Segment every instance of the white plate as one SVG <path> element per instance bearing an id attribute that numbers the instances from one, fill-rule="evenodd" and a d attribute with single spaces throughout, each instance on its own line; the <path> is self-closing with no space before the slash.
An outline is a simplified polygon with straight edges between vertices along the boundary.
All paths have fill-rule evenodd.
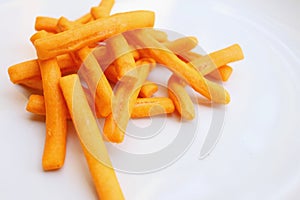
<path id="1" fill-rule="evenodd" d="M 113 12 L 138 9 L 148 9 L 156 11 L 156 27 L 173 30 L 186 35 L 194 35 L 198 37 L 200 45 L 209 52 L 237 43 L 241 45 L 245 54 L 245 60 L 233 64 L 234 70 L 233 75 L 225 86 L 231 94 L 232 100 L 226 108 L 226 116 L 221 139 L 212 153 L 203 160 L 198 160 L 210 118 L 210 108 L 198 106 L 198 118 L 191 123 L 199 124 L 197 136 L 189 148 L 182 157 L 170 166 L 152 173 L 140 174 L 117 173 L 122 188 L 127 199 L 133 200 L 168 199 L 194 199 L 217 200 L 221 199 L 254 200 L 276 199 L 295 200 L 300 198 L 300 150 L 299 119 L 300 108 L 299 104 L 300 96 L 299 80 L 300 72 L 300 31 L 299 14 L 300 2 L 292 0 L 282 1 L 249 1 L 224 0 L 204 1 L 167 0 L 163 1 L 141 1 L 117 0 Z M 16 1 L 0 0 L 1 43 L 0 100 L 0 118 L 1 128 L 0 153 L 1 157 L 0 174 L 1 180 L 0 199 L 97 199 L 75 132 L 70 130 L 65 166 L 59 171 L 44 173 L 41 167 L 41 159 L 44 140 L 44 127 L 43 118 L 34 117 L 24 110 L 29 93 L 21 88 L 10 83 L 7 73 L 8 66 L 35 57 L 35 52 L 29 41 L 30 35 L 34 33 L 34 20 L 37 15 L 58 17 L 63 15 L 73 20 L 87 11 L 99 2 L 90 0 L 82 2 L 68 0 L 62 1 L 39 0 Z M 164 130 L 169 133 L 173 129 L 166 123 Z M 128 147 L 132 151 L 141 147 L 137 145 Z"/>

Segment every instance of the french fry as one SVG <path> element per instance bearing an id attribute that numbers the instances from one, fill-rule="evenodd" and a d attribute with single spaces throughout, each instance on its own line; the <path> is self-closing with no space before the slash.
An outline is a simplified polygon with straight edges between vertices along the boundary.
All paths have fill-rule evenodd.
<path id="1" fill-rule="evenodd" d="M 62 89 L 65 99 L 67 103 L 72 120 L 77 133 L 81 143 L 88 165 L 99 199 L 104 200 L 120 200 L 124 199 L 124 197 L 119 184 L 104 143 L 102 139 L 101 134 L 94 116 L 90 108 L 83 90 L 81 86 L 80 81 L 78 75 L 70 75 L 64 77 L 60 79 L 60 85 Z"/>
<path id="2" fill-rule="evenodd" d="M 112 8 L 115 2 L 114 0 L 102 0 L 98 7 L 92 7 L 90 12 L 92 16 L 94 19 L 98 19 L 103 18 L 109 16 Z"/>
<path id="3" fill-rule="evenodd" d="M 121 33 L 125 31 L 139 28 L 152 27 L 154 23 L 154 13 L 150 11 L 134 11 L 128 12 L 115 14 L 110 16 L 106 18 L 96 20 L 73 29 L 66 31 L 44 38 L 39 39 L 35 41 L 34 45 L 35 45 L 38 57 L 42 60 L 48 59 L 56 56 L 74 51 L 84 47 L 106 39 L 113 35 Z"/>
<path id="4" fill-rule="evenodd" d="M 13 65 L 8 68 L 8 72 L 11 82 L 17 84 L 21 83 L 26 84 L 28 81 L 37 79 L 41 80 L 41 73 L 39 68 L 38 59 L 33 59 L 35 60 L 31 60 L 23 62 Z M 57 57 L 57 61 L 61 71 L 63 75 L 64 75 L 72 73 L 76 73 L 78 69 L 78 66 L 72 59 L 69 54 L 64 54 Z"/>
<path id="5" fill-rule="evenodd" d="M 115 84 L 119 81 L 118 79 L 118 75 L 116 71 L 115 66 L 112 64 L 110 65 L 105 69 L 104 73 L 107 79 L 111 82 Z"/>
<path id="6" fill-rule="evenodd" d="M 39 67 L 38 60 L 29 60 L 31 61 L 27 61 L 17 64 L 13 65 L 8 68 L 8 72 L 10 79 L 12 83 L 17 84 L 22 82 L 26 82 L 26 80 L 35 79 L 41 79 L 41 75 Z"/>
<path id="7" fill-rule="evenodd" d="M 168 91 L 169 97 L 174 103 L 176 109 L 179 113 L 183 119 L 190 120 L 194 119 L 195 115 L 194 105 L 190 97 L 186 91 L 185 90 L 186 83 L 184 82 L 179 78 L 175 75 L 172 75 L 169 80 L 168 83 Z"/>
<path id="8" fill-rule="evenodd" d="M 208 76 L 217 80 L 221 80 L 225 82 L 228 80 L 231 75 L 233 70 L 232 67 L 228 66 L 229 65 L 225 65 L 218 68 L 219 69 L 212 71 L 214 72 L 209 73 Z"/>
<path id="9" fill-rule="evenodd" d="M 218 66 L 223 66 L 229 63 L 244 59 L 244 57 L 243 52 L 241 48 L 238 44 L 233 44 L 235 45 L 232 45 L 223 49 L 219 50 L 209 54 L 209 55 L 217 67 Z"/>
<path id="10" fill-rule="evenodd" d="M 173 102 L 170 98 L 164 97 L 153 97 L 151 98 L 137 98 L 137 100 L 132 112 L 131 117 L 132 118 L 138 118 L 149 117 L 164 114 L 169 114 L 174 112 L 175 108 Z"/>
<path id="11" fill-rule="evenodd" d="M 140 97 L 147 98 L 152 97 L 153 94 L 158 91 L 158 85 L 153 82 L 147 81 L 142 85 L 139 95 Z"/>
<path id="12" fill-rule="evenodd" d="M 240 60 L 244 58 L 243 53 L 239 46 L 239 45 L 236 44 L 212 53 L 208 55 L 212 60 L 213 64 L 210 65 L 206 63 L 206 68 L 202 67 L 204 63 L 199 62 L 203 56 L 199 54 L 192 52 L 188 52 L 182 53 L 184 58 L 192 64 L 204 75 L 213 78 L 217 80 L 227 81 L 231 75 L 233 70 L 232 67 L 228 66 L 227 63 L 232 62 L 234 62 Z M 221 65 L 224 64 L 226 65 Z"/>
<path id="13" fill-rule="evenodd" d="M 42 80 L 40 79 L 30 79 L 23 82 L 20 82 L 19 84 L 27 87 L 31 89 L 42 91 L 43 91 L 43 89 Z"/>
<path id="14" fill-rule="evenodd" d="M 91 21 L 92 21 L 93 18 L 92 17 L 90 13 L 87 13 L 74 21 L 77 23 L 86 24 L 87 23 Z"/>
<path id="15" fill-rule="evenodd" d="M 121 79 L 128 72 L 136 67 L 135 60 L 132 53 L 130 52 L 130 48 L 126 40 L 123 36 L 122 34 L 117 34 L 119 35 L 114 36 L 106 41 L 107 43 L 108 48 L 112 50 L 115 59 L 114 62 L 115 69 L 118 75 L 117 79 Z"/>
<path id="16" fill-rule="evenodd" d="M 56 27 L 57 21 L 59 21 L 55 18 L 42 16 L 38 16 L 37 18 L 36 16 L 35 26 L 35 30 L 37 31 L 41 31 L 43 30 L 48 32 L 55 33 L 57 32 Z"/>
<path id="17" fill-rule="evenodd" d="M 162 114 L 168 114 L 174 112 L 175 107 L 174 106 L 173 102 L 170 98 L 164 97 L 153 97 L 149 98 L 137 98 L 136 104 L 134 106 L 131 116 L 131 118 L 141 118 L 154 116 Z M 45 114 L 45 106 L 44 97 L 41 95 L 32 94 L 30 96 L 26 106 L 26 110 L 31 113 L 44 116 Z M 71 118 L 69 114 L 69 112 L 67 112 L 67 118 L 69 119 Z"/>
<path id="18" fill-rule="evenodd" d="M 51 59 L 42 61 L 40 59 L 38 62 L 40 69 L 42 80 L 44 98 L 45 98 L 46 125 L 46 135 L 44 147 L 44 151 L 42 161 L 42 165 L 44 170 L 46 171 L 59 169 L 63 166 L 66 152 L 67 121 L 67 110 L 64 99 L 59 86 L 59 80 L 61 76 L 61 72 L 57 62 L 56 57 Z M 48 33 L 44 31 L 37 32 L 33 38 L 36 39 L 40 37 L 45 37 Z"/>
<path id="19" fill-rule="evenodd" d="M 45 105 L 44 96 L 40 95 L 38 95 L 32 94 L 34 95 L 30 95 L 29 98 L 28 102 L 26 106 L 26 110 L 29 112 L 39 115 L 44 115 L 46 114 Z"/>
<path id="20" fill-rule="evenodd" d="M 36 17 L 35 25 L 35 29 L 36 31 L 40 31 L 45 30 L 45 31 L 53 33 L 57 33 L 57 27 L 58 19 L 50 17 L 41 16 L 37 16 L 39 17 Z M 75 20 L 75 22 L 83 24 L 85 24 L 89 22 L 93 19 L 90 13 L 88 13 Z"/>
<path id="21" fill-rule="evenodd" d="M 64 163 L 66 148 L 66 137 L 67 133 L 66 114 L 66 110 L 65 103 L 60 90 L 58 83 L 60 77 L 61 77 L 59 68 L 55 59 L 40 61 L 40 67 L 42 76 L 44 93 L 45 98 L 46 118 L 46 137 L 42 164 L 44 170 L 53 170 L 58 169 L 62 167 Z"/>
<path id="22" fill-rule="evenodd" d="M 139 66 L 129 72 L 119 81 L 112 100 L 112 113 L 106 118 L 103 129 L 104 135 L 106 139 L 112 142 L 119 143 L 123 141 L 127 125 L 131 115 L 135 103 L 142 85 L 145 81 L 150 71 L 151 67 L 151 63 L 149 63 L 145 60 L 139 60 L 136 65 Z"/>
<path id="23" fill-rule="evenodd" d="M 198 42 L 197 38 L 195 37 L 182 37 L 184 38 L 180 38 L 173 41 L 168 41 L 163 43 L 166 47 L 174 53 L 176 54 L 180 54 L 182 52 L 187 52 L 193 49 L 197 46 Z"/>
<path id="24" fill-rule="evenodd" d="M 190 64 L 197 68 L 203 75 L 206 75 L 217 69 L 219 67 L 226 65 L 226 64 L 240 60 L 244 58 L 244 56 L 240 46 L 237 43 L 226 48 L 216 51 L 205 56 L 200 57 L 191 61 Z"/>
<path id="25" fill-rule="evenodd" d="M 159 63 L 164 65 L 171 70 L 177 75 L 185 80 L 193 89 L 201 94 L 205 97 L 212 101 L 217 103 L 226 104 L 230 102 L 230 97 L 228 93 L 224 88 L 217 84 L 204 78 L 201 73 L 198 72 L 194 67 L 190 66 L 178 58 L 174 53 L 167 49 L 164 45 L 160 43 L 148 34 L 147 35 L 147 31 L 141 30 L 137 30 L 126 33 L 130 40 L 142 46 L 150 57 L 155 59 Z"/>

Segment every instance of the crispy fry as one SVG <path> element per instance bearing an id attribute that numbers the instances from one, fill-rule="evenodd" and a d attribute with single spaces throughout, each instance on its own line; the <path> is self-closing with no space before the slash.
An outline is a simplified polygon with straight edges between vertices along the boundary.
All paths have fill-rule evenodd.
<path id="1" fill-rule="evenodd" d="M 39 79 L 30 79 L 23 82 L 20 82 L 19 84 L 35 90 L 38 90 L 43 91 L 43 87 L 41 78 L 37 78 Z"/>
<path id="2" fill-rule="evenodd" d="M 215 64 L 210 65 L 206 64 L 206 68 L 201 67 L 199 60 L 201 60 L 202 55 L 192 52 L 187 52 L 183 53 L 183 57 L 189 62 L 190 61 L 194 66 L 200 70 L 203 75 L 208 76 L 217 80 L 227 81 L 231 75 L 233 70 L 232 67 L 228 66 L 227 64 L 222 66 L 220 65 L 228 62 L 232 62 L 237 61 L 243 59 L 243 55 L 242 51 L 238 45 L 233 45 L 231 46 L 226 48 L 222 50 L 217 51 L 210 54 L 208 55 L 213 59 L 217 59 L 212 61 Z M 223 50 L 225 50 L 226 55 L 222 55 Z M 215 58 L 219 56 L 221 57 L 225 57 L 224 59 L 220 58 Z M 236 50 L 238 55 L 234 55 Z M 217 68 L 219 69 L 215 69 L 215 67 Z M 219 61 L 222 60 L 224 61 Z"/>
<path id="3" fill-rule="evenodd" d="M 92 21 L 93 18 L 92 17 L 90 13 L 86 13 L 86 14 L 75 20 L 75 22 L 83 24 L 85 24 L 91 21 Z"/>
<path id="4" fill-rule="evenodd" d="M 179 54 L 183 52 L 187 52 L 191 50 L 197 46 L 198 42 L 197 38 L 195 37 L 182 37 L 184 38 L 180 38 L 173 41 L 164 42 L 163 44 L 170 50 L 174 53 L 177 54 Z"/>
<path id="5" fill-rule="evenodd" d="M 148 27 L 152 27 L 154 23 L 154 13 L 150 11 L 131 11 L 133 12 L 118 13 L 103 19 L 99 19 L 83 25 L 79 27 L 44 38 L 36 40 L 34 44 L 39 58 L 42 60 L 48 59 L 56 56 L 74 51 L 84 47 L 106 39 L 113 35 L 121 33 L 125 31 L 140 28 Z"/>
<path id="6" fill-rule="evenodd" d="M 105 69 L 104 73 L 107 79 L 111 82 L 115 84 L 119 81 L 118 79 L 118 75 L 116 71 L 115 66 L 112 64 L 110 65 Z"/>
<path id="7" fill-rule="evenodd" d="M 45 97 L 46 119 L 46 138 L 43 157 L 43 166 L 44 170 L 52 170 L 61 168 L 63 166 L 64 162 L 66 147 L 67 124 L 66 123 L 66 110 L 65 103 L 58 84 L 59 79 L 61 76 L 59 67 L 55 58 L 50 60 L 40 61 L 39 63 L 42 76 L 43 84 L 43 92 Z"/>
<path id="8" fill-rule="evenodd" d="M 41 75 L 38 62 L 37 60 L 29 60 L 31 61 L 27 61 L 17 64 L 13 65 L 8 68 L 8 72 L 11 82 L 15 83 L 15 84 L 19 83 L 26 82 L 26 80 L 35 79 L 41 79 Z"/>
<path id="9" fill-rule="evenodd" d="M 174 112 L 174 105 L 172 100 L 166 97 L 153 97 L 149 98 L 137 98 L 136 104 L 134 106 L 131 116 L 131 118 L 140 118 L 153 116 L 163 114 L 168 114 Z M 44 97 L 41 95 L 32 94 L 34 95 L 30 95 L 29 99 L 26 106 L 26 110 L 31 113 L 39 115 L 45 115 L 45 106 Z M 69 119 L 71 118 L 69 114 L 69 112 L 67 112 L 67 118 Z"/>
<path id="10" fill-rule="evenodd" d="M 148 56 L 154 58 L 157 62 L 162 64 L 174 72 L 180 77 L 184 79 L 193 89 L 201 94 L 205 97 L 213 101 L 213 102 L 225 104 L 229 103 L 230 97 L 228 93 L 224 88 L 219 85 L 204 78 L 195 68 L 190 66 L 181 60 L 173 53 L 164 46 L 154 39 L 151 35 L 147 34 L 147 31 L 141 30 L 137 30 L 126 33 L 129 38 L 129 40 L 133 40 L 144 48 L 146 48 L 145 52 L 147 52 Z"/>
<path id="11" fill-rule="evenodd" d="M 44 30 L 40 30 L 42 31 L 38 31 L 31 36 L 30 39 L 31 42 L 34 43 L 34 41 L 43 37 L 54 35 L 54 33 L 48 32 Z"/>
<path id="12" fill-rule="evenodd" d="M 158 91 L 158 85 L 152 82 L 148 81 L 146 81 L 143 85 L 140 91 L 139 96 L 145 98 L 153 97 L 152 96 L 153 94 Z"/>
<path id="13" fill-rule="evenodd" d="M 193 103 L 191 100 L 190 96 L 188 94 L 185 90 L 185 86 L 186 84 L 175 75 L 172 75 L 169 80 L 168 83 L 168 93 L 170 98 L 174 103 L 176 109 L 179 113 L 183 119 L 190 120 L 192 120 L 195 116 L 194 104 Z"/>
<path id="14" fill-rule="evenodd" d="M 114 0 L 102 0 L 99 6 L 97 7 L 92 7 L 91 10 L 91 14 L 95 20 L 96 19 L 103 18 L 109 16 L 112 8 L 115 2 Z"/>
<path id="15" fill-rule="evenodd" d="M 217 69 L 217 68 L 225 65 L 231 62 L 234 62 L 240 60 L 244 58 L 243 52 L 238 44 L 234 44 L 226 48 L 216 51 L 205 56 L 200 57 L 191 61 L 190 64 L 197 68 L 203 75 L 206 75 Z"/>
<path id="16" fill-rule="evenodd" d="M 40 115 L 45 115 L 46 111 L 45 109 L 45 105 L 44 96 L 40 95 L 30 95 L 28 102 L 26 106 L 26 110 L 29 112 Z"/>
<path id="17" fill-rule="evenodd" d="M 64 96 L 68 106 L 71 117 L 77 133 L 79 137 L 89 168 L 99 199 L 104 200 L 112 200 L 110 199 L 119 200 L 124 199 L 124 197 L 119 184 L 104 143 L 102 139 L 101 134 L 94 116 L 90 108 L 83 90 L 81 86 L 80 81 L 78 75 L 70 75 L 64 77 L 60 79 L 60 85 L 62 89 Z"/>
<path id="18" fill-rule="evenodd" d="M 150 98 L 138 98 L 132 112 L 131 117 L 134 118 L 138 118 L 147 117 L 164 114 L 169 114 L 174 112 L 175 108 L 173 103 L 171 99 L 166 97 L 154 97 Z"/>
<path id="19" fill-rule="evenodd" d="M 123 141 L 126 128 L 132 112 L 135 103 L 142 85 L 145 81 L 150 71 L 151 64 L 143 60 L 138 61 L 136 65 L 139 66 L 132 70 L 128 73 L 119 81 L 112 100 L 112 113 L 106 118 L 103 129 L 104 135 L 108 140 L 112 142 L 119 143 Z"/>
<path id="20" fill-rule="evenodd" d="M 46 123 L 46 136 L 42 161 L 42 166 L 45 171 L 58 169 L 63 166 L 66 152 L 66 146 L 67 124 L 67 117 L 66 115 L 67 111 L 64 99 L 61 92 L 59 85 L 59 80 L 61 76 L 61 72 L 57 62 L 56 57 L 51 59 L 42 61 L 40 60 L 38 61 L 40 69 L 42 79 L 43 91 L 45 99 Z M 41 31 L 34 35 L 35 40 L 40 37 L 45 37 L 48 33 L 44 31 Z"/>
<path id="21" fill-rule="evenodd" d="M 41 16 L 37 16 L 39 17 L 36 17 L 35 26 L 35 30 L 38 31 L 44 30 L 48 32 L 55 33 L 57 33 L 57 27 L 58 19 L 50 17 Z M 75 20 L 75 22 L 83 24 L 85 24 L 91 21 L 92 19 L 92 17 L 90 13 L 88 13 Z"/>
<path id="22" fill-rule="evenodd" d="M 41 31 L 43 30 L 48 32 L 55 33 L 57 32 L 56 27 L 57 21 L 59 21 L 55 18 L 48 17 L 42 16 L 38 16 L 37 18 L 36 16 L 35 26 L 35 30 L 37 31 Z"/>
<path id="23" fill-rule="evenodd" d="M 130 48 L 126 40 L 121 33 L 117 35 L 111 38 L 106 41 L 107 43 L 108 48 L 113 52 L 115 60 L 114 59 L 114 64 L 116 72 L 117 72 L 118 76 L 117 78 L 120 79 L 128 72 L 136 68 L 135 60 L 132 53 L 131 54 Z"/>
<path id="24" fill-rule="evenodd" d="M 11 82 L 17 84 L 21 83 L 25 84 L 31 80 L 33 80 L 37 79 L 41 80 L 41 75 L 39 67 L 38 60 L 34 59 L 13 65 L 8 68 L 8 72 Z M 78 69 L 78 65 L 74 63 L 72 59 L 68 54 L 64 54 L 57 57 L 57 61 L 63 75 L 69 74 L 72 73 L 76 73 Z"/>
<path id="25" fill-rule="evenodd" d="M 223 66 L 229 63 L 244 59 L 244 57 L 243 52 L 241 48 L 238 44 L 235 44 L 228 47 L 214 52 L 209 54 L 209 55 L 217 67 L 218 66 Z"/>
<path id="26" fill-rule="evenodd" d="M 218 68 L 219 69 L 212 71 L 214 72 L 209 73 L 208 76 L 217 80 L 221 80 L 225 82 L 228 80 L 231 75 L 233 70 L 232 67 L 228 66 L 229 65 L 225 65 Z"/>

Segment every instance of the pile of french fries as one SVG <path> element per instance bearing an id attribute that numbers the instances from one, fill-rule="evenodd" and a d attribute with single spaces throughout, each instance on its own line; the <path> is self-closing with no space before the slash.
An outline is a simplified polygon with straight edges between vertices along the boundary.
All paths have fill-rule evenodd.
<path id="1" fill-rule="evenodd" d="M 116 143 L 123 142 L 127 125 L 131 118 L 147 117 L 162 114 L 177 112 L 183 119 L 192 120 L 195 116 L 194 105 L 185 88 L 188 84 L 197 92 L 213 102 L 223 104 L 229 103 L 230 97 L 228 93 L 218 82 L 227 81 L 232 72 L 232 68 L 227 64 L 243 59 L 243 53 L 240 47 L 236 44 L 206 55 L 201 55 L 192 51 L 197 45 L 197 37 L 183 37 L 169 42 L 167 33 L 153 29 L 155 18 L 154 12 L 144 10 L 110 14 L 115 0 L 102 0 L 98 6 L 91 8 L 90 12 L 72 22 L 64 17 L 58 19 L 40 16 L 36 18 L 35 25 L 36 32 L 30 39 L 37 51 L 37 59 L 26 61 L 9 67 L 8 71 L 11 82 L 36 90 L 42 91 L 43 95 L 32 94 L 29 98 L 26 110 L 32 113 L 45 116 L 46 134 L 42 164 L 44 171 L 57 170 L 63 166 L 66 152 L 67 128 L 67 120 L 71 119 L 78 134 L 98 195 L 99 199 L 124 199 L 123 195 L 104 144 L 104 140 Z M 168 79 L 168 97 L 158 97 L 154 95 L 159 88 L 157 84 L 148 80 L 148 75 L 157 64 L 162 65 L 174 73 Z M 105 119 L 102 137 L 96 121 L 96 117 Z M 82 87 L 82 80 L 86 83 L 87 87 Z"/>

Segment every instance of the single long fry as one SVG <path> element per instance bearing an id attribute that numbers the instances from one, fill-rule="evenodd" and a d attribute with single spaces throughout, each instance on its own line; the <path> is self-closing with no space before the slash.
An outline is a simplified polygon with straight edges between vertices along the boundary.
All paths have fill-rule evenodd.
<path id="1" fill-rule="evenodd" d="M 61 72 L 57 62 L 56 57 L 51 59 L 42 61 L 40 60 L 38 61 L 42 78 L 43 92 L 45 100 L 46 122 L 46 135 L 44 147 L 44 151 L 42 161 L 42 165 L 44 170 L 55 170 L 60 168 L 63 166 L 66 152 L 66 146 L 67 124 L 67 110 L 64 99 L 59 86 L 59 80 L 61 77 Z M 48 33 L 42 31 L 35 34 L 34 38 L 45 37 Z"/>
<path id="2" fill-rule="evenodd" d="M 119 184 L 104 143 L 102 139 L 101 134 L 94 116 L 90 108 L 83 90 L 81 86 L 80 81 L 78 75 L 72 75 L 66 76 L 60 79 L 60 85 L 62 89 L 64 96 L 68 106 L 71 117 L 82 146 L 89 168 L 99 199 L 104 200 L 120 200 L 124 199 L 124 197 Z"/>
<path id="3" fill-rule="evenodd" d="M 126 33 L 130 40 L 132 40 L 139 44 L 143 48 L 145 48 L 145 50 L 151 58 L 154 58 L 157 62 L 162 64 L 174 72 L 180 77 L 187 81 L 192 88 L 207 98 L 213 101 L 213 102 L 225 104 L 229 103 L 230 97 L 228 93 L 224 88 L 219 85 L 204 78 L 201 73 L 198 72 L 195 68 L 190 66 L 181 60 L 173 53 L 164 46 L 154 39 L 151 35 L 147 34 L 147 31 L 141 30 L 137 30 Z"/>
<path id="4" fill-rule="evenodd" d="M 51 170 L 58 169 L 62 167 L 64 163 L 66 148 L 66 137 L 67 133 L 66 112 L 66 108 L 64 100 L 58 84 L 61 76 L 60 70 L 58 65 L 56 59 L 50 59 L 52 60 L 39 61 L 42 76 L 44 96 L 45 96 L 46 120 L 46 137 L 43 158 L 43 166 L 44 170 Z"/>
<path id="5" fill-rule="evenodd" d="M 58 81 L 60 77 L 60 72 L 55 60 L 49 60 L 47 61 L 40 62 L 43 79 L 46 80 L 43 82 L 44 94 L 47 99 L 45 104 L 47 117 L 46 120 L 46 138 L 44 150 L 43 161 L 43 166 L 44 170 L 53 170 L 62 167 L 64 162 L 66 146 L 66 130 L 65 109 L 64 104 L 58 85 Z"/>
<path id="6" fill-rule="evenodd" d="M 168 93 L 170 98 L 171 98 L 174 103 L 176 109 L 184 119 L 188 120 L 192 120 L 195 116 L 194 104 L 193 103 L 191 100 L 190 96 L 188 94 L 185 90 L 185 86 L 186 84 L 175 75 L 172 75 L 169 80 L 168 83 Z"/>
<path id="7" fill-rule="evenodd" d="M 106 119 L 104 125 L 103 131 L 106 138 L 107 139 L 112 142 L 119 143 L 123 141 L 127 125 L 131 115 L 135 103 L 142 85 L 145 81 L 149 73 L 151 68 L 151 64 L 143 60 L 137 62 L 137 67 L 133 70 L 128 73 L 119 81 L 112 100 L 112 112 Z"/>
<path id="8" fill-rule="evenodd" d="M 44 38 L 35 41 L 34 45 L 35 45 L 38 56 L 41 60 L 43 60 L 74 51 L 84 47 L 106 39 L 113 35 L 121 33 L 125 31 L 139 28 L 152 27 L 154 24 L 154 13 L 150 11 L 134 11 L 128 12 L 115 14 L 110 16 L 106 18 L 96 20 L 73 29 L 63 32 Z"/>
<path id="9" fill-rule="evenodd" d="M 134 106 L 131 116 L 131 118 L 140 118 L 154 116 L 162 114 L 168 114 L 174 112 L 175 107 L 174 106 L 173 102 L 170 98 L 164 97 L 153 97 L 149 98 L 137 98 L 136 104 Z M 45 115 L 45 106 L 44 97 L 41 95 L 34 95 L 36 94 L 30 95 L 30 96 L 26 106 L 26 110 L 34 114 L 41 115 Z M 69 119 L 71 118 L 68 112 L 67 113 L 67 118 Z"/>
<path id="10" fill-rule="evenodd" d="M 182 52 L 187 52 L 191 50 L 197 46 L 198 42 L 197 38 L 195 37 L 182 37 L 184 38 L 180 38 L 173 41 L 164 42 L 163 44 L 170 50 L 176 54 L 180 54 Z"/>
<path id="11" fill-rule="evenodd" d="M 38 60 L 34 59 L 35 60 L 31 60 L 23 62 L 13 65 L 8 68 L 8 72 L 11 82 L 16 83 L 14 84 L 23 83 L 25 84 L 31 80 L 36 79 L 40 79 L 41 81 L 41 73 L 39 67 Z M 77 72 L 78 68 L 78 65 L 74 63 L 74 62 L 70 56 L 71 55 L 65 54 L 57 57 L 57 61 L 63 75 L 64 75 Z"/>

